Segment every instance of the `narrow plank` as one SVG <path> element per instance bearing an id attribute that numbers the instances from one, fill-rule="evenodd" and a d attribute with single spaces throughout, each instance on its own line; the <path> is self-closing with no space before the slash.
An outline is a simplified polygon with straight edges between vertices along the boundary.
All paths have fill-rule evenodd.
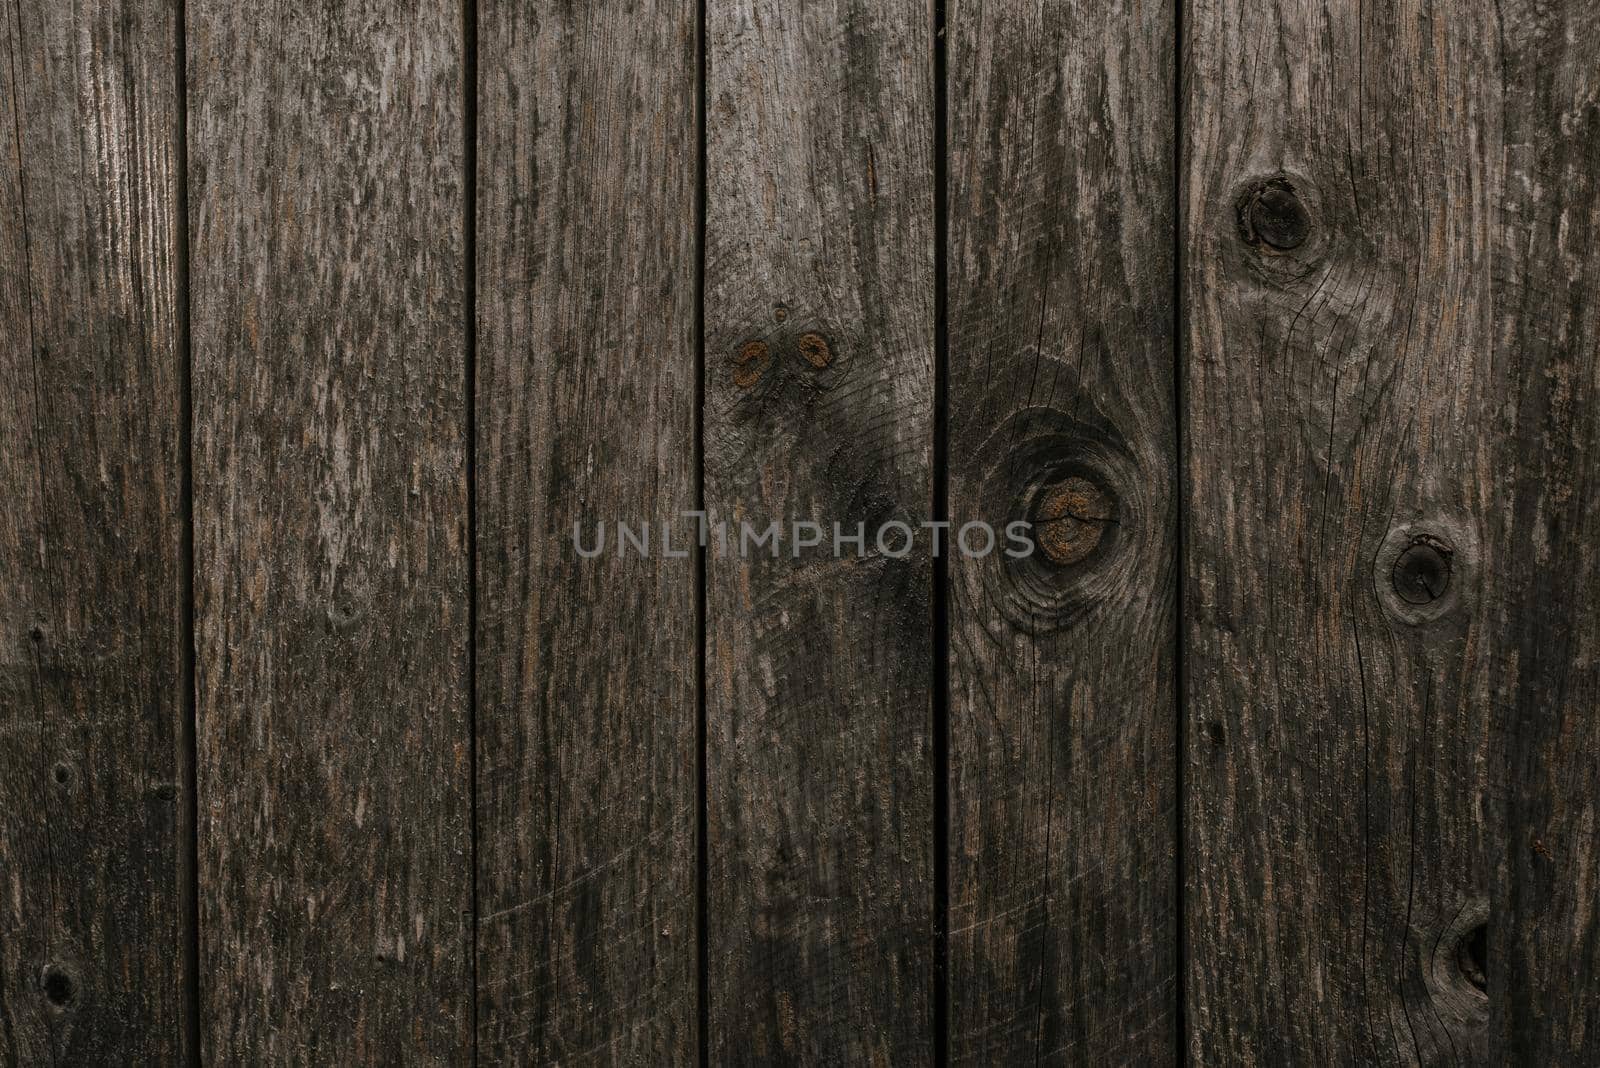
<path id="1" fill-rule="evenodd" d="M 317 5 L 192 0 L 189 10 L 197 686 L 203 1054 L 208 1063 L 462 1061 L 470 1048 L 471 864 L 463 182 L 463 11 L 455 0 L 396 5 L 376 0 Z"/>
<path id="2" fill-rule="evenodd" d="M 653 0 L 636 6 L 487 4 L 480 9 L 478 418 L 479 1048 L 484 1063 L 678 1064 L 692 1062 L 697 1051 L 697 571 L 692 558 L 661 558 L 660 524 L 696 507 L 696 399 L 697 5 L 683 0 Z M 651 530 L 652 556 L 618 553 L 616 522 Z M 607 551 L 584 559 L 572 541 L 575 522 L 589 548 L 604 523 Z M 674 550 L 693 545 L 692 521 L 678 520 Z"/>
<path id="3" fill-rule="evenodd" d="M 1173 410 L 1173 81 L 1177 58 L 1172 3 L 1120 6 L 1028 0 L 954 0 L 947 13 L 949 146 L 949 501 L 954 524 L 1030 522 L 1037 550 L 1026 558 L 954 556 L 950 562 L 950 1051 L 953 1064 L 1158 1063 L 1176 1054 L 1176 447 Z"/>
<path id="4" fill-rule="evenodd" d="M 183 676 L 182 360 L 180 335 L 176 30 L 172 5 L 151 0 L 41 4 L 5 0 L 0 6 L 0 426 L 0 875 L 0 1063 L 178 1063 L 186 1056 L 185 971 L 187 856 Z"/>
<path id="5" fill-rule="evenodd" d="M 837 0 L 799 6 L 772 0 L 715 0 L 707 5 L 707 201 L 705 328 L 705 486 L 712 522 L 728 524 L 730 551 L 711 545 L 707 585 L 707 703 L 709 1046 L 713 1063 L 913 1063 L 931 1060 L 933 851 L 931 564 L 927 534 L 900 558 L 873 545 L 878 525 L 894 519 L 916 528 L 930 515 L 933 370 L 931 19 L 926 3 Z M 737 545 L 741 520 L 759 533 L 776 520 L 786 531 L 779 560 L 758 549 L 742 560 Z M 832 524 L 867 524 L 865 555 L 832 556 Z M 820 524 L 825 544 L 792 556 L 790 533 L 795 522 Z M 890 551 L 900 553 L 904 536 L 891 529 Z"/>
<path id="6" fill-rule="evenodd" d="M 1494 923 L 1488 932 L 1489 983 L 1502 1064 L 1600 1064 L 1600 918 L 1595 910 L 1600 868 L 1595 829 L 1600 819 L 1600 656 L 1600 417 L 1600 94 L 1600 7 L 1574 0 L 1552 5 L 1519 0 L 1499 5 L 1505 134 L 1504 200 L 1495 250 L 1495 370 L 1503 379 L 1494 431 L 1502 447 L 1494 464 L 1480 475 L 1480 495 L 1491 512 L 1492 559 L 1506 586 L 1496 624 L 1496 739 L 1505 739 L 1503 871 L 1493 901 Z"/>
<path id="7" fill-rule="evenodd" d="M 1486 535 L 1505 505 L 1494 469 L 1506 382 L 1496 351 L 1494 247 L 1504 198 L 1502 107 L 1501 29 L 1493 3 L 1308 4 L 1198 0 L 1185 14 L 1188 55 L 1183 177 L 1186 320 L 1186 664 L 1189 681 L 1185 779 L 1189 1052 L 1198 1063 L 1505 1063 L 1483 1036 L 1489 1012 L 1476 936 L 1488 919 L 1495 862 L 1490 835 L 1490 682 L 1507 652 L 1493 618 L 1507 561 Z"/>

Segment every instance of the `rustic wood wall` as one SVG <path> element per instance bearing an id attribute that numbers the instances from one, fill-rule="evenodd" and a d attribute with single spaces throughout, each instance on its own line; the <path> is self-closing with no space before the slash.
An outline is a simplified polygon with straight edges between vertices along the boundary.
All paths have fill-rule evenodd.
<path id="1" fill-rule="evenodd" d="M 1597 1064 L 1600 1054 L 1600 9 L 1579 0 L 1150 0 L 569 1 L 0 1 L 0 1063 Z M 1032 523 L 1042 551 L 1025 560 L 916 552 L 738 558 L 697 542 L 690 512 L 728 523 Z M 570 536 L 601 521 L 673 522 L 681 554 L 580 556 Z"/>

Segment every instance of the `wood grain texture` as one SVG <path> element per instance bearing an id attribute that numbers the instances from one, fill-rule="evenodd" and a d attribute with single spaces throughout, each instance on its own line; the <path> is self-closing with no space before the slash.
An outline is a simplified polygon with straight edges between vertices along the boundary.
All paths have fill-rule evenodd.
<path id="1" fill-rule="evenodd" d="M 1183 180 L 1186 323 L 1186 614 L 1188 717 L 1185 781 L 1189 1054 L 1200 1064 L 1359 1063 L 1506 1063 L 1483 1036 L 1489 1010 L 1473 958 L 1474 933 L 1489 919 L 1493 872 L 1490 687 L 1510 651 L 1494 615 L 1504 596 L 1504 550 L 1487 537 L 1507 506 L 1496 463 L 1506 426 L 1506 356 L 1496 341 L 1497 249 L 1506 194 L 1504 104 L 1522 91 L 1504 80 L 1496 4 L 1308 4 L 1203 0 L 1186 9 L 1187 78 Z M 1523 925 L 1533 918 L 1496 916 L 1494 924 Z"/>
<path id="2" fill-rule="evenodd" d="M 192 268 L 198 746 L 203 1055 L 209 1063 L 465 1061 L 470 1049 L 471 879 L 464 215 L 463 26 L 455 0 L 399 5 L 373 0 L 321 5 L 194 0 L 188 7 Z"/>
<path id="3" fill-rule="evenodd" d="M 484 4 L 480 30 L 478 412 L 479 1038 L 483 1063 L 688 1064 L 697 1051 L 697 568 L 692 558 L 662 558 L 660 523 L 675 521 L 674 552 L 694 545 L 695 523 L 677 516 L 696 507 L 696 4 L 656 0 L 626 11 L 615 5 Z M 651 556 L 619 553 L 616 522 L 651 530 Z M 609 541 L 600 557 L 582 559 L 573 542 L 574 522 L 591 548 L 601 524 Z"/>
<path id="4" fill-rule="evenodd" d="M 1504 201 L 1496 235 L 1494 368 L 1501 381 L 1495 420 L 1485 424 L 1498 448 L 1493 464 L 1479 476 L 1489 511 L 1489 557 L 1503 576 L 1505 594 L 1495 618 L 1495 738 L 1504 742 L 1502 863 L 1488 939 L 1495 1042 L 1502 1064 L 1600 1064 L 1600 851 L 1595 844 L 1600 803 L 1600 630 L 1600 345 L 1600 27 L 1600 8 L 1573 0 L 1552 5 L 1523 0 L 1498 5 L 1505 142 Z"/>
<path id="5" fill-rule="evenodd" d="M 182 493 L 176 30 L 171 5 L 160 2 L 37 4 L 0 2 L 0 500 L 0 939 L 0 1064 L 176 1062 L 186 1056 L 185 975 L 187 852 L 184 828 Z"/>
<path id="6" fill-rule="evenodd" d="M 1176 1055 L 1176 743 L 1175 664 L 1176 521 L 1173 371 L 1173 83 L 1177 48 L 1171 3 L 1119 6 L 1018 0 L 955 0 L 947 12 L 949 141 L 949 501 L 953 523 L 1032 521 L 1040 550 L 1027 559 L 953 557 L 950 562 L 950 1047 L 952 1064 L 1159 1063 Z"/>
<path id="7" fill-rule="evenodd" d="M 900 559 L 867 545 L 864 558 L 832 555 L 832 527 L 900 521 L 915 527 L 930 515 L 933 364 L 931 21 L 925 3 L 838 0 L 799 7 L 774 0 L 713 0 L 707 6 L 706 501 L 713 523 L 783 524 L 782 557 L 709 552 L 707 603 L 707 691 L 709 1043 L 713 1063 L 901 1063 L 931 1059 L 932 907 L 931 569 L 927 538 Z M 789 536 L 794 521 L 821 524 L 827 543 L 793 558 Z"/>

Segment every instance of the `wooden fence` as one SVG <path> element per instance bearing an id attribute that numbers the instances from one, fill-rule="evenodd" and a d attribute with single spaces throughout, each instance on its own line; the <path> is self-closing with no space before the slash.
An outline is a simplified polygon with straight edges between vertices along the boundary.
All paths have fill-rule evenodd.
<path id="1" fill-rule="evenodd" d="M 0 1061 L 41 1063 L 1600 1064 L 1600 7 L 1577 0 L 630 0 L 0 0 Z M 804 555 L 577 553 L 572 530 L 699 512 L 715 523 L 904 524 L 916 547 Z M 952 551 L 962 526 L 1029 521 L 1039 551 L 1023 558 Z"/>

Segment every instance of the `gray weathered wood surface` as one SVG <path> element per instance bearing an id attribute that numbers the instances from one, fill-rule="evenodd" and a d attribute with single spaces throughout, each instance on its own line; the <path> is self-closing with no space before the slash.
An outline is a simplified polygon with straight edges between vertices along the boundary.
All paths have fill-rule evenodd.
<path id="1" fill-rule="evenodd" d="M 709 1047 L 714 1062 L 918 1063 L 932 1056 L 933 924 L 932 572 L 926 544 L 898 560 L 875 549 L 832 558 L 832 524 L 920 523 L 931 515 L 934 360 L 932 26 L 925 3 L 846 0 L 800 7 L 777 0 L 712 0 L 707 7 L 707 189 L 705 311 L 705 480 L 711 522 L 784 525 L 782 559 L 710 555 L 706 629 Z M 822 524 L 829 548 L 792 558 L 789 535 L 796 520 Z"/>
<path id="2" fill-rule="evenodd" d="M 1593 731 L 1592 615 L 1574 615 L 1573 589 L 1594 589 L 1593 524 L 1595 345 L 1594 256 L 1585 236 L 1595 224 L 1594 18 L 1573 5 L 1459 3 L 1438 14 L 1396 6 L 1198 3 L 1187 20 L 1184 150 L 1188 534 L 1186 824 L 1189 1053 L 1203 1063 L 1278 1063 L 1314 1050 L 1339 1063 L 1585 1063 L 1595 1057 L 1592 833 L 1596 759 Z"/>
<path id="3" fill-rule="evenodd" d="M 1572 0 L 1084 4 L 1078 0 L 718 0 L 596 4 L 0 0 L 0 922 L 0 1063 L 1556 1064 L 1599 1062 L 1600 621 L 1600 9 Z M 1036 557 L 933 560 L 926 527 L 1032 520 Z M 785 524 L 779 559 L 688 547 L 698 504 L 718 523 Z M 917 529 L 910 556 L 879 550 L 870 532 L 889 519 Z M 651 557 L 617 552 L 618 521 L 650 526 Z M 792 522 L 819 523 L 823 545 L 791 556 Z M 573 524 L 610 535 L 602 557 L 577 553 Z M 833 559 L 832 524 L 868 539 Z"/>
<path id="4" fill-rule="evenodd" d="M 1503 1063 L 1564 1065 L 1600 1063 L 1600 854 L 1595 831 L 1600 817 L 1600 514 L 1600 6 L 1519 1 L 1500 5 L 1497 40 L 1504 146 L 1494 220 L 1492 371 L 1480 426 L 1489 460 L 1480 476 L 1478 500 L 1485 517 L 1486 567 L 1495 569 L 1498 598 L 1487 607 L 1495 652 L 1488 689 L 1493 724 L 1490 772 L 1498 803 L 1490 856 L 1499 863 L 1488 940 L 1491 1030 L 1487 1046 Z"/>
<path id="5" fill-rule="evenodd" d="M 209 1063 L 453 1061 L 471 1044 L 472 871 L 466 378 L 463 41 L 460 5 L 438 0 L 403 6 L 380 0 L 315 6 L 195 0 L 188 9 L 192 258 L 195 580 L 202 1054 Z"/>
<path id="6" fill-rule="evenodd" d="M 177 32 L 170 6 L 157 2 L 45 4 L 8 0 L 0 6 L 0 440 L 0 932 L 0 1064 L 176 1061 L 185 1054 L 189 867 L 185 758 L 182 407 Z"/>
<path id="7" fill-rule="evenodd" d="M 483 1063 L 687 1063 L 697 1051 L 697 573 L 690 559 L 662 559 L 659 523 L 696 508 L 696 17 L 692 2 L 656 0 L 628 13 L 612 5 L 485 5 L 480 29 L 477 421 L 478 549 L 478 946 L 479 1058 Z M 616 552 L 617 522 L 652 531 L 651 558 Z M 575 522 L 590 547 L 603 524 L 611 551 L 585 560 L 573 548 Z M 693 520 L 680 520 L 674 551 L 693 546 Z"/>
<path id="8" fill-rule="evenodd" d="M 949 513 L 953 523 L 1033 521 L 1042 551 L 1029 558 L 950 558 L 950 1053 L 953 1064 L 1153 1063 L 1172 1059 L 1176 1049 L 1175 525 L 1173 387 L 1173 7 L 1165 2 L 1105 11 L 1099 5 L 961 1 L 949 8 Z"/>
<path id="9" fill-rule="evenodd" d="M 1200 1063 L 1282 1063 L 1315 1049 L 1335 1063 L 1437 1063 L 1478 1057 L 1487 1002 L 1458 963 L 1471 932 L 1487 918 L 1492 861 L 1485 848 L 1490 782 L 1487 676 L 1502 648 L 1484 622 L 1498 571 L 1484 555 L 1485 491 L 1495 413 L 1491 246 L 1499 217 L 1496 33 L 1489 4 L 1463 3 L 1437 22 L 1402 7 L 1201 2 L 1187 9 L 1184 205 L 1187 657 L 1185 796 L 1189 1053 Z M 1410 552 L 1441 560 L 1436 583 L 1418 592 L 1397 582 Z"/>

